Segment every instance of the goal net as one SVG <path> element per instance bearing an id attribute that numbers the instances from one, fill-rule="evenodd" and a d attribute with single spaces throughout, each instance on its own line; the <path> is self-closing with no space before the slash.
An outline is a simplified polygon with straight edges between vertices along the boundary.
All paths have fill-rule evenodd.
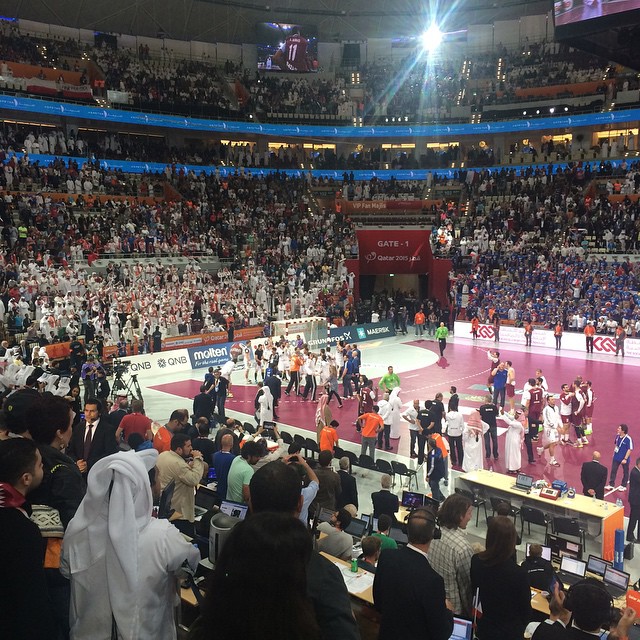
<path id="1" fill-rule="evenodd" d="M 318 317 L 310 317 L 276 321 L 271 322 L 271 335 L 274 342 L 282 336 L 284 336 L 290 341 L 296 341 L 298 334 L 311 349 L 317 349 L 327 346 L 328 327 L 326 318 Z"/>

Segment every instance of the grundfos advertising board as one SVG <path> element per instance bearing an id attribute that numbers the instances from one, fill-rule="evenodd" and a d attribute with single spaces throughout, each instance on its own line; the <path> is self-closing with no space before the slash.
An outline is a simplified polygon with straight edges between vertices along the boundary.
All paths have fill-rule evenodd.
<path id="1" fill-rule="evenodd" d="M 430 231 L 421 229 L 403 230 L 396 230 L 392 229 L 378 230 L 365 229 L 357 231 L 360 261 L 360 273 L 365 275 L 399 273 L 425 273 L 429 271 L 431 256 L 429 241 Z"/>

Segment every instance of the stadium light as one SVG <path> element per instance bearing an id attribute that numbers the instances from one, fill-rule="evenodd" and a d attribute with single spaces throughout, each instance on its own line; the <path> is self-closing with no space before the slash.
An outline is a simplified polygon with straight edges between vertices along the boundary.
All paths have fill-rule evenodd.
<path id="1" fill-rule="evenodd" d="M 432 51 L 438 48 L 442 41 L 443 35 L 438 26 L 433 22 L 430 27 L 423 33 L 421 37 L 422 45 L 423 49 L 428 51 Z"/>

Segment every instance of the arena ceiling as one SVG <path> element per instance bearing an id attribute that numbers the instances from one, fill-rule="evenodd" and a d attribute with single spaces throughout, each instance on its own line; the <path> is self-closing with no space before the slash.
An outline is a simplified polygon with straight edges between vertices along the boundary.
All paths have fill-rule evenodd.
<path id="1" fill-rule="evenodd" d="M 317 26 L 319 41 L 358 40 L 416 35 L 426 28 L 435 14 L 444 31 L 450 31 L 474 24 L 488 24 L 527 15 L 541 15 L 551 10 L 551 0 L 464 0 L 420 2 L 413 0 L 398 0 L 394 3 L 383 0 L 0 0 L 0 16 L 23 19 L 107 32 L 155 37 L 163 35 L 169 38 L 210 42 L 255 43 L 255 25 L 259 22 L 281 22 Z"/>

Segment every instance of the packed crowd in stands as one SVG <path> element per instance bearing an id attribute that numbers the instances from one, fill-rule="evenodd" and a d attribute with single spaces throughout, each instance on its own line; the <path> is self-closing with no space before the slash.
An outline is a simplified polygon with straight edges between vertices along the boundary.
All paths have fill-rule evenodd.
<path id="1" fill-rule="evenodd" d="M 168 176 L 186 197 L 181 202 L 150 205 L 131 202 L 107 202 L 90 215 L 32 194 L 2 200 L 4 265 L 3 270 L 5 319 L 13 334 L 26 333 L 33 339 L 43 332 L 46 339 L 64 339 L 80 326 L 108 344 L 131 340 L 134 334 L 146 343 L 157 325 L 164 335 L 212 330 L 230 323 L 241 327 L 266 320 L 268 315 L 280 318 L 319 315 L 354 318 L 352 289 L 354 278 L 347 273 L 344 260 L 358 253 L 353 228 L 340 214 L 310 215 L 304 180 L 275 175 L 257 179 L 240 176 L 225 178 L 176 175 Z M 117 257 L 125 254 L 144 256 L 209 254 L 225 261 L 225 266 L 216 276 L 203 272 L 197 263 L 191 263 L 182 274 L 160 262 L 120 266 Z M 90 263 L 99 256 L 115 260 L 104 276 L 83 269 L 85 255 Z M 13 214 L 20 216 L 14 225 Z"/>
<path id="2" fill-rule="evenodd" d="M 521 324 L 528 321 L 552 327 L 559 319 L 566 329 L 583 329 L 585 322 L 591 320 L 599 331 L 607 332 L 621 323 L 629 333 L 638 331 L 640 315 L 636 264 L 623 256 L 624 252 L 640 249 L 640 206 L 627 195 L 637 194 L 640 186 L 640 166 L 634 162 L 616 171 L 617 175 L 606 175 L 612 168 L 603 163 L 601 172 L 593 175 L 578 168 L 553 175 L 541 169 L 515 179 L 507 171 L 491 177 L 480 175 L 473 188 L 473 211 L 457 231 L 453 231 L 454 220 L 445 220 L 442 226 L 460 237 L 451 251 L 456 272 L 452 282 L 452 300 L 468 319 L 475 316 L 484 321 L 497 316 Z M 589 194 L 585 188 L 596 175 L 606 176 L 606 194 Z M 589 253 L 593 249 L 622 254 L 614 263 Z M 608 198 L 614 191 L 627 196 L 614 202 Z M 490 195 L 497 193 L 507 197 L 494 202 Z M 445 233 L 442 227 L 434 235 Z M 502 275 L 495 278 L 495 269 Z"/>
<path id="3" fill-rule="evenodd" d="M 358 69 L 365 96 L 352 99 L 348 85 L 350 75 L 338 72 L 332 81 L 310 77 L 292 79 L 271 74 L 256 73 L 229 61 L 220 69 L 209 59 L 187 60 L 170 51 L 150 55 L 147 46 L 136 50 L 84 46 L 73 40 L 33 37 L 21 34 L 15 25 L 3 22 L 0 38 L 0 60 L 17 61 L 47 67 L 84 70 L 81 64 L 83 55 L 93 58 L 105 73 L 105 89 L 129 93 L 130 103 L 139 108 L 161 108 L 175 113 L 237 118 L 279 112 L 298 114 L 330 114 L 346 119 L 359 116 L 374 119 L 396 117 L 401 121 L 437 121 L 453 117 L 451 106 L 470 106 L 480 110 L 484 105 L 517 103 L 529 99 L 518 91 L 535 87 L 585 83 L 584 95 L 599 93 L 614 98 L 617 91 L 637 88 L 639 81 L 634 75 L 594 58 L 551 43 L 527 43 L 519 50 L 508 50 L 499 44 L 492 52 L 441 60 L 420 60 L 410 57 L 400 61 L 366 62 Z M 239 93 L 231 88 L 236 81 L 241 88 Z M 600 83 L 594 92 L 593 82 Z M 581 95 L 579 89 L 571 95 Z"/>

